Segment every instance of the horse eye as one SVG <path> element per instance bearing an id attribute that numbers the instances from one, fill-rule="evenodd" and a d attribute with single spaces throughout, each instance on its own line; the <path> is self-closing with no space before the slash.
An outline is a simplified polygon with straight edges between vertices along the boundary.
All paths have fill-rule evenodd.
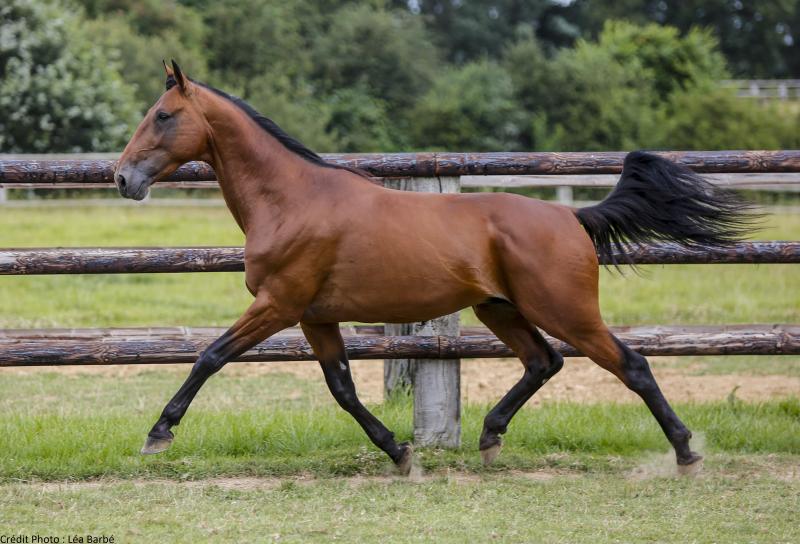
<path id="1" fill-rule="evenodd" d="M 157 119 L 162 121 L 170 118 L 170 115 L 167 113 L 163 111 L 161 111 L 157 113 Z"/>

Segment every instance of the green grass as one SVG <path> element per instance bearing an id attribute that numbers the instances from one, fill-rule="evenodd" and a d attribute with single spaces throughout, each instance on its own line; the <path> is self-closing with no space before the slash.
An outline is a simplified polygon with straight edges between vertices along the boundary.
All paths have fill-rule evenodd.
<path id="1" fill-rule="evenodd" d="M 3 455 L 0 459 L 0 480 L 117 477 L 169 477 L 202 478 L 211 475 L 286 475 L 308 472 L 322 476 L 383 473 L 389 460 L 368 442 L 358 424 L 334 403 L 322 383 L 305 381 L 285 374 L 217 376 L 205 386 L 177 431 L 174 447 L 164 454 L 143 459 L 137 451 L 163 405 L 184 379 L 183 372 L 154 371 L 130 376 L 108 376 L 86 373 L 66 375 L 55 372 L 4 375 L 0 383 L 0 436 L 4 437 Z M 498 468 L 534 469 L 553 465 L 604 471 L 615 457 L 635 458 L 649 453 L 668 451 L 668 443 L 644 405 L 552 403 L 521 411 L 513 421 Z M 691 429 L 705 437 L 707 451 L 732 454 L 769 453 L 800 455 L 800 401 L 796 398 L 756 404 L 738 402 L 682 405 L 676 408 Z M 422 451 L 422 463 L 428 471 L 449 468 L 480 470 L 476 444 L 487 405 L 466 405 L 463 414 L 463 448 L 452 451 Z M 411 403 L 401 401 L 371 407 L 402 440 L 411 438 Z"/>
<path id="2" fill-rule="evenodd" d="M 621 542 L 796 542 L 800 508 L 800 485 L 797 481 L 715 464 L 712 475 L 696 479 L 657 478 L 637 481 L 615 474 L 567 476 L 541 481 L 516 475 L 489 474 L 466 481 L 444 475 L 421 483 L 384 480 L 348 483 L 341 480 L 303 481 L 238 489 L 211 484 L 196 486 L 159 482 L 148 483 L 110 482 L 99 487 L 46 489 L 25 485 L 0 485 L 0 505 L 6 533 L 76 534 L 115 535 L 115 542 L 331 542 L 547 542 L 590 543 Z"/>
<path id="3" fill-rule="evenodd" d="M 158 370 L 125 376 L 47 372 L 5 374 L 0 382 L 0 431 L 4 449 L 0 461 L 0 534 L 114 535 L 117 542 L 281 541 L 300 542 L 354 541 L 441 542 L 787 542 L 795 540 L 800 508 L 800 402 L 797 398 L 754 404 L 737 402 L 676 406 L 678 412 L 696 432 L 707 460 L 700 478 L 671 477 L 674 460 L 655 421 L 641 405 L 555 403 L 521 410 L 510 427 L 503 452 L 492 468 L 481 467 L 475 445 L 486 406 L 464 406 L 463 448 L 453 451 L 421 449 L 422 480 L 392 479 L 390 462 L 367 439 L 351 417 L 335 406 L 324 386 L 284 374 L 255 375 L 219 374 L 203 390 L 178 430 L 174 448 L 158 456 L 143 458 L 136 451 L 163 403 L 182 379 L 183 372 Z M 411 436 L 411 409 L 406 401 L 371 407 L 404 440 Z"/>
<path id="4" fill-rule="evenodd" d="M 0 280 L 0 327 L 62 327 L 202 325 L 230 325 L 251 302 L 241 273 L 217 273 L 213 274 L 165 274 L 4 277 Z M 605 319 L 611 324 L 693 324 L 797 322 L 800 318 L 800 283 L 795 265 L 671 265 L 644 267 L 643 278 L 630 273 L 623 277 L 604 270 L 601 281 L 601 302 Z M 0 247 L 240 245 L 244 239 L 225 208 L 135 208 L 66 207 L 41 209 L 5 209 L 0 216 Z M 800 239 L 800 214 L 770 215 L 766 228 L 757 235 L 760 239 Z M 464 312 L 464 323 L 476 324 L 474 315 L 470 311 Z"/>

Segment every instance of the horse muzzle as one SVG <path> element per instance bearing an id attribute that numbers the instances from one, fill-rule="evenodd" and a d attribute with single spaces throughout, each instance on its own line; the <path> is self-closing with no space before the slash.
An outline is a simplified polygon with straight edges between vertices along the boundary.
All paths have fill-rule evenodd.
<path id="1" fill-rule="evenodd" d="M 121 196 L 127 198 L 139 201 L 144 199 L 148 195 L 150 186 L 153 178 L 135 167 L 131 167 L 124 165 L 118 167 L 114 174 L 114 180 Z"/>

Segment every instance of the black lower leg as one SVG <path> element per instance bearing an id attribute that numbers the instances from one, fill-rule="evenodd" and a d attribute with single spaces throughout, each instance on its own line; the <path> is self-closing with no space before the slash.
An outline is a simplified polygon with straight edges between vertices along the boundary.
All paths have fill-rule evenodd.
<path id="1" fill-rule="evenodd" d="M 689 441 L 692 434 L 675 413 L 663 395 L 651 371 L 647 359 L 618 341 L 617 342 L 624 354 L 624 359 L 622 368 L 625 384 L 642 398 L 656 419 L 675 450 L 678 464 L 683 465 L 691 464 L 699 460 L 701 456 L 690 450 Z"/>
<path id="2" fill-rule="evenodd" d="M 526 367 L 524 375 L 487 415 L 484 420 L 484 424 L 479 444 L 479 449 L 485 450 L 501 443 L 500 435 L 506 432 L 508 424 L 520 408 L 553 376 L 563 367 L 563 357 L 547 345 L 549 355 L 546 361 L 536 358 L 526 362 Z"/>
<path id="3" fill-rule="evenodd" d="M 392 433 L 372 414 L 363 406 L 357 396 L 347 360 L 343 358 L 335 361 L 320 362 L 326 382 L 337 403 L 355 419 L 364 430 L 372 442 L 383 451 L 397 464 L 401 463 L 410 447 L 407 443 L 397 444 Z"/>

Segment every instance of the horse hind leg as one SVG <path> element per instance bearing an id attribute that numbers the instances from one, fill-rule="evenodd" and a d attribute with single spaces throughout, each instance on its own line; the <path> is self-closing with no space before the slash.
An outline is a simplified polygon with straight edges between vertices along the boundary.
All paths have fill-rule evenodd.
<path id="1" fill-rule="evenodd" d="M 580 322 L 577 327 L 559 333 L 554 331 L 554 335 L 569 343 L 602 367 L 616 376 L 643 400 L 659 424 L 665 435 L 675 450 L 677 463 L 681 472 L 688 473 L 694 471 L 703 457 L 692 451 L 689 444 L 692 434 L 673 410 L 661 391 L 652 373 L 646 358 L 632 350 L 613 335 L 600 320 L 598 325 L 582 329 Z"/>
<path id="2" fill-rule="evenodd" d="M 485 417 L 483 429 L 479 443 L 483 463 L 487 465 L 494 461 L 502 446 L 501 435 L 505 433 L 511 420 L 517 412 L 535 393 L 542 386 L 563 367 L 563 357 L 552 348 L 535 327 L 530 324 L 513 305 L 505 301 L 493 300 L 474 307 L 477 317 L 496 334 L 498 338 L 511 348 L 520 359 L 525 368 L 523 376 Z"/>
<path id="3" fill-rule="evenodd" d="M 692 451 L 689 444 L 692 434 L 676 414 L 664 396 L 653 375 L 648 362 L 644 356 L 632 350 L 606 330 L 587 340 L 582 337 L 572 344 L 587 355 L 594 361 L 614 374 L 631 390 L 637 394 L 644 401 L 659 424 L 675 451 L 677 463 L 683 472 L 692 472 L 690 467 L 702 461 L 702 456 Z M 612 359 L 607 356 L 610 351 L 609 341 L 615 345 L 618 357 Z M 602 347 L 597 348 L 598 344 L 606 344 Z"/>
<path id="4" fill-rule="evenodd" d="M 603 321 L 599 310 L 598 269 L 594 248 L 588 238 L 583 238 L 583 244 L 560 244 L 548 252 L 539 254 L 539 262 L 531 259 L 532 251 L 511 247 L 505 253 L 505 265 L 510 282 L 510 294 L 520 312 L 528 322 L 537 326 L 549 334 L 572 345 L 599 365 L 615 375 L 645 402 L 675 450 L 678 464 L 686 468 L 701 460 L 701 456 L 691 451 L 689 446 L 690 432 L 677 416 L 664 397 L 644 357 L 634 352 L 612 335 Z M 569 267 L 562 263 L 573 263 Z"/>

